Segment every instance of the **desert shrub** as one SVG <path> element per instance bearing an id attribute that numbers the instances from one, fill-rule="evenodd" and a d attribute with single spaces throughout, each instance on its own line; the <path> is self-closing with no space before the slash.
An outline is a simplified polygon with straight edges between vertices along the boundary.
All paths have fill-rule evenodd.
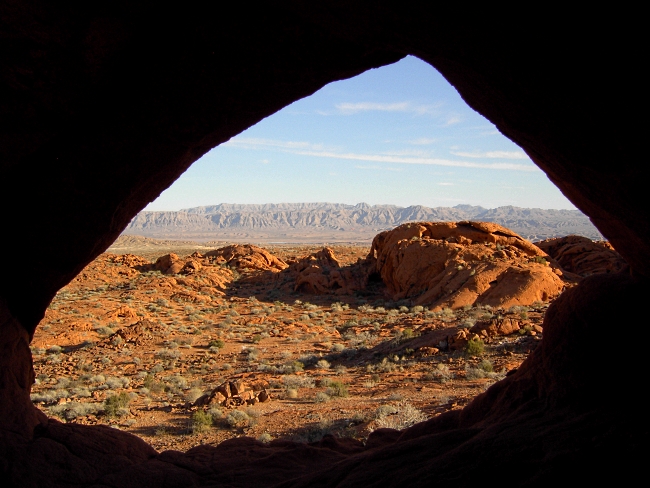
<path id="1" fill-rule="evenodd" d="M 474 380 L 481 379 L 486 377 L 486 372 L 479 368 L 474 368 L 467 365 L 465 368 L 465 376 L 467 380 Z"/>
<path id="2" fill-rule="evenodd" d="M 426 375 L 426 378 L 443 383 L 450 381 L 453 377 L 453 372 L 452 374 L 448 365 L 442 363 L 438 363 L 432 371 Z"/>
<path id="3" fill-rule="evenodd" d="M 91 391 L 87 388 L 73 388 L 72 391 L 72 396 L 78 397 L 81 398 L 86 398 L 91 396 Z"/>
<path id="4" fill-rule="evenodd" d="M 208 345 L 210 348 L 215 347 L 219 349 L 225 347 L 225 343 L 224 341 L 220 339 L 215 339 L 217 340 L 211 340 L 208 344 Z"/>
<path id="5" fill-rule="evenodd" d="M 484 342 L 480 339 L 470 339 L 466 345 L 465 350 L 465 355 L 472 357 L 481 356 L 484 352 Z"/>
<path id="6" fill-rule="evenodd" d="M 285 394 L 286 398 L 291 399 L 297 399 L 298 397 L 298 392 L 296 389 L 292 388 L 288 388 L 287 390 L 286 388 Z"/>
<path id="7" fill-rule="evenodd" d="M 390 361 L 388 358 L 383 358 L 381 362 L 377 364 L 373 365 L 368 365 L 366 369 L 370 372 L 375 371 L 385 373 L 389 373 L 399 369 L 399 366 Z"/>
<path id="8" fill-rule="evenodd" d="M 98 375 L 94 375 L 89 378 L 88 381 L 91 383 L 96 384 L 100 384 L 105 383 L 106 379 L 105 375 L 99 374 Z"/>
<path id="9" fill-rule="evenodd" d="M 494 371 L 492 363 L 488 360 L 484 359 L 478 364 L 478 368 L 488 373 L 490 373 Z"/>
<path id="10" fill-rule="evenodd" d="M 392 409 L 388 408 L 383 411 L 384 415 L 375 418 L 375 423 L 378 428 L 388 428 L 400 430 L 410 427 L 417 423 L 427 420 L 428 417 L 424 413 L 413 406 L 410 403 L 402 401 L 395 406 L 396 412 L 392 412 Z M 385 407 L 392 407 L 390 406 L 382 406 Z M 380 406 L 378 410 L 382 408 Z"/>
<path id="11" fill-rule="evenodd" d="M 332 345 L 331 350 L 331 351 L 335 353 L 339 353 L 343 351 L 345 348 L 344 344 L 336 343 Z"/>
<path id="12" fill-rule="evenodd" d="M 320 369 L 328 369 L 330 368 L 330 364 L 327 360 L 323 359 L 322 359 L 318 361 L 317 360 L 316 366 Z"/>
<path id="13" fill-rule="evenodd" d="M 337 375 L 341 375 L 347 373 L 347 369 L 345 366 L 341 365 L 337 365 L 334 369 Z"/>
<path id="14" fill-rule="evenodd" d="M 107 337 L 115 333 L 115 332 L 112 328 L 105 326 L 95 329 L 95 333 L 96 332 L 101 336 Z"/>
<path id="15" fill-rule="evenodd" d="M 324 403 L 328 402 L 331 398 L 327 393 L 323 392 L 319 392 L 315 395 L 314 399 L 314 403 Z"/>
<path id="16" fill-rule="evenodd" d="M 71 402 L 51 407 L 49 410 L 50 414 L 56 415 L 65 420 L 72 420 L 78 417 L 96 414 L 104 409 L 100 404 L 90 403 Z"/>
<path id="17" fill-rule="evenodd" d="M 336 425 L 330 420 L 325 419 L 320 421 L 317 426 L 313 426 L 303 430 L 299 435 L 294 436 L 292 440 L 297 442 L 308 443 L 316 442 L 322 440 L 327 435 L 337 435 L 337 430 Z"/>
<path id="18" fill-rule="evenodd" d="M 231 427 L 247 427 L 251 425 L 252 418 L 245 412 L 240 410 L 233 410 L 229 412 L 225 419 L 226 423 Z"/>
<path id="19" fill-rule="evenodd" d="M 286 389 L 293 388 L 291 389 L 304 388 L 313 388 L 315 385 L 313 378 L 306 376 L 286 375 L 282 376 L 281 380 Z"/>
<path id="20" fill-rule="evenodd" d="M 104 410 L 107 416 L 111 417 L 115 417 L 122 416 L 128 414 L 128 406 L 131 400 L 130 396 L 125 392 L 118 393 L 120 394 L 111 395 L 107 397 L 104 403 Z"/>
<path id="21" fill-rule="evenodd" d="M 112 389 L 122 388 L 126 388 L 129 385 L 130 381 L 128 378 L 124 377 L 108 377 L 105 382 L 108 387 Z"/>
<path id="22" fill-rule="evenodd" d="M 374 415 L 375 419 L 383 418 L 384 417 L 388 415 L 392 415 L 397 413 L 398 411 L 397 407 L 396 407 L 392 405 L 381 405 L 381 406 L 377 408 Z"/>
<path id="23" fill-rule="evenodd" d="M 203 432 L 209 429 L 213 424 L 213 417 L 209 413 L 202 410 L 198 410 L 192 414 L 190 424 L 190 428 L 193 433 L 198 433 Z"/>
<path id="24" fill-rule="evenodd" d="M 203 390 L 199 388 L 192 388 L 186 393 L 185 397 L 188 402 L 193 403 L 199 398 L 203 395 Z"/>
<path id="25" fill-rule="evenodd" d="M 332 381 L 327 389 L 327 394 L 332 397 L 349 397 L 348 386 L 343 383 L 339 381 Z"/>
<path id="26" fill-rule="evenodd" d="M 498 374 L 493 371 L 493 366 L 491 362 L 487 360 L 483 360 L 476 368 L 466 365 L 465 369 L 466 379 L 471 380 L 475 380 L 484 378 L 497 379 L 503 376 Z"/>
<path id="27" fill-rule="evenodd" d="M 176 359 L 180 357 L 180 352 L 176 350 L 164 348 L 157 351 L 156 350 L 155 356 L 161 359 Z"/>
<path id="28" fill-rule="evenodd" d="M 273 440 L 273 438 L 270 434 L 265 432 L 258 437 L 257 440 L 262 443 L 267 444 Z"/>

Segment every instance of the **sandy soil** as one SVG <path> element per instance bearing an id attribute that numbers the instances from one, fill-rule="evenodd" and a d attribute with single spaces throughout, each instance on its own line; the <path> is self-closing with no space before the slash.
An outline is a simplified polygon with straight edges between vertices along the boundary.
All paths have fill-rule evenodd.
<path id="1" fill-rule="evenodd" d="M 158 449 L 186 449 L 199 444 L 214 444 L 238 436 L 316 441 L 328 433 L 362 439 L 378 427 L 404 428 L 416 422 L 462 406 L 520 364 L 541 339 L 540 328 L 547 305 L 498 310 L 481 307 L 435 312 L 403 302 L 388 302 L 380 289 L 363 296 L 319 296 L 294 293 L 278 295 L 272 284 L 234 281 L 223 294 L 202 286 L 201 274 L 171 277 L 114 262 L 115 254 L 102 254 L 56 296 L 38 328 L 32 344 L 37 381 L 31 397 L 39 409 L 66 422 L 109 425 L 139 435 Z M 437 346 L 441 338 L 469 328 L 474 322 L 500 316 L 522 320 L 527 326 L 512 335 L 486 340 L 483 350 L 470 354 L 465 350 L 447 351 Z M 238 378 L 268 381 L 270 401 L 234 408 L 193 406 L 195 400 L 224 382 Z M 320 248 L 313 246 L 265 246 L 282 259 L 300 257 Z M 354 246 L 333 246 L 343 265 L 366 255 L 369 248 Z M 151 260 L 173 249 L 134 246 L 127 250 Z M 174 249 L 178 255 L 190 254 L 195 248 Z"/>

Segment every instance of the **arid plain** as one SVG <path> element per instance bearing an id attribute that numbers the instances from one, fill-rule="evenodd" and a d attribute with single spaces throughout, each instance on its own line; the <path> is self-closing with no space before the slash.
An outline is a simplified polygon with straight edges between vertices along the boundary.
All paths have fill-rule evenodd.
<path id="1" fill-rule="evenodd" d="M 260 247 L 222 243 L 211 245 L 123 236 L 55 297 L 31 344 L 37 377 L 31 398 L 40 409 L 64 422 L 107 425 L 135 433 L 160 450 L 185 450 L 197 444 L 215 444 L 234 437 L 249 436 L 266 443 L 278 438 L 312 442 L 329 435 L 362 439 L 378 428 L 401 429 L 449 410 L 461 408 L 479 393 L 514 370 L 540 342 L 545 309 L 563 291 L 593 273 L 618 271 L 626 265 L 609 246 L 578 237 L 548 240 L 536 246 L 494 223 L 408 223 L 377 236 L 371 246 L 351 245 L 322 246 L 290 245 Z"/>

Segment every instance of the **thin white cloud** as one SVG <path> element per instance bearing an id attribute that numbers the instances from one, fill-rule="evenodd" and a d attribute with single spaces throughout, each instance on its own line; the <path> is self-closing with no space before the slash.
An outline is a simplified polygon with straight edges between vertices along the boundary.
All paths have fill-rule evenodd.
<path id="1" fill-rule="evenodd" d="M 440 186 L 454 186 L 454 183 L 446 182 L 441 182 L 437 184 Z"/>
<path id="2" fill-rule="evenodd" d="M 462 157 L 474 158 L 491 159 L 506 159 L 527 160 L 530 158 L 522 151 L 497 151 L 475 152 L 471 152 L 451 151 L 451 154 Z"/>
<path id="3" fill-rule="evenodd" d="M 384 166 L 371 165 L 363 166 L 359 165 L 355 165 L 356 170 L 357 169 L 370 170 L 391 171 L 396 171 L 398 172 L 403 170 L 400 168 L 382 167 Z"/>
<path id="4" fill-rule="evenodd" d="M 269 164 L 269 160 L 268 159 L 264 159 L 259 161 L 261 162 L 259 163 L 265 164 Z"/>
<path id="5" fill-rule="evenodd" d="M 385 112 L 392 112 L 413 113 L 419 115 L 437 115 L 439 112 L 437 105 L 417 105 L 407 101 L 402 102 L 383 103 L 379 102 L 357 102 L 353 103 L 349 102 L 340 103 L 335 105 L 337 113 L 345 115 L 353 115 L 362 112 L 376 111 Z M 326 115 L 329 113 L 320 111 L 321 114 Z"/>
<path id="6" fill-rule="evenodd" d="M 323 150 L 328 149 L 322 144 L 313 144 L 308 142 L 298 141 L 282 141 L 259 138 L 241 138 L 235 137 L 221 145 L 223 146 L 244 148 L 247 149 L 254 149 L 271 148 L 283 150 L 296 150 L 300 149 Z"/>
<path id="7" fill-rule="evenodd" d="M 449 115 L 445 124 L 445 126 L 448 126 L 457 124 L 461 122 L 462 121 L 462 117 L 460 115 L 452 114 L 453 115 Z"/>
<path id="8" fill-rule="evenodd" d="M 417 139 L 408 141 L 409 144 L 416 145 L 428 145 L 433 144 L 437 142 L 437 139 L 433 138 L 423 138 L 425 137 Z"/>
<path id="9" fill-rule="evenodd" d="M 435 158 L 417 157 L 400 157 L 368 154 L 346 153 L 323 151 L 306 151 L 296 150 L 291 153 L 299 155 L 319 157 L 346 160 L 357 160 L 371 162 L 376 162 L 406 164 L 415 164 L 460 167 L 499 170 L 532 171 L 538 171 L 538 168 L 532 165 L 527 165 L 499 162 L 501 163 L 478 163 L 466 161 L 459 161 Z"/>
<path id="10" fill-rule="evenodd" d="M 254 138 L 233 138 L 224 145 L 246 149 L 267 150 L 275 150 L 287 153 L 306 156 L 328 158 L 341 160 L 388 163 L 397 164 L 413 164 L 500 170 L 527 171 L 540 171 L 534 164 L 521 164 L 506 162 L 495 162 L 491 163 L 445 159 L 415 155 L 368 154 L 348 153 L 331 148 L 327 148 L 322 144 L 314 144 L 302 141 L 282 141 Z"/>
<path id="11" fill-rule="evenodd" d="M 336 109 L 340 112 L 346 114 L 353 114 L 361 112 L 370 111 L 397 112 L 407 112 L 409 107 L 409 102 L 387 103 L 363 102 L 357 103 L 341 103 L 336 105 Z"/>

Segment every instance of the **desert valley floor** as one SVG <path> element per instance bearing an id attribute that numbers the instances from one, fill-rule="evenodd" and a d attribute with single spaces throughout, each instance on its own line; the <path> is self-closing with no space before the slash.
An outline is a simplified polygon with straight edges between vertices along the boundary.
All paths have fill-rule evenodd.
<path id="1" fill-rule="evenodd" d="M 139 435 L 158 450 L 185 450 L 198 444 L 216 444 L 233 437 L 250 436 L 266 443 L 278 438 L 312 442 L 330 434 L 364 440 L 372 430 L 385 427 L 400 429 L 464 405 L 496 381 L 515 370 L 542 338 L 544 314 L 552 299 L 502 308 L 476 304 L 456 308 L 413 305 L 412 299 L 390 300 L 380 283 L 352 293 L 307 293 L 298 287 L 279 286 L 278 282 L 250 271 L 254 258 L 272 268 L 275 262 L 300 264 L 309 256 L 323 256 L 322 246 L 269 246 L 250 255 L 211 262 L 209 249 L 184 243 L 151 246 L 151 241 L 130 238 L 129 243 L 99 256 L 54 298 L 32 342 L 36 382 L 32 390 L 32 401 L 47 414 L 64 422 L 107 425 Z M 331 246 L 327 254 L 343 268 L 362 262 L 370 252 L 368 246 Z M 497 247 L 489 252 L 505 253 Z"/>

